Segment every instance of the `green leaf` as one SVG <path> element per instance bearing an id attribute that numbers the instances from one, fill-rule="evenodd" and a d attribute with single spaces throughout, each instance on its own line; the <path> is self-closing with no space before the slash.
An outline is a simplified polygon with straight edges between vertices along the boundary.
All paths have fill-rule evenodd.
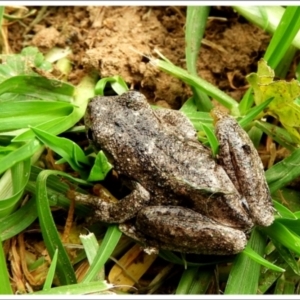
<path id="1" fill-rule="evenodd" d="M 29 101 L 17 101 L 7 102 L 1 103 L 0 131 L 3 132 L 11 130 L 18 129 L 26 128 L 29 126 L 35 126 L 57 118 L 69 115 L 74 109 L 73 105 L 68 103 L 55 101 L 46 101 L 33 100 Z"/>
<path id="2" fill-rule="evenodd" d="M 209 6 L 188 6 L 187 11 L 185 29 L 186 51 L 186 60 L 187 68 L 188 72 L 192 74 L 197 76 L 197 66 L 196 64 L 201 43 L 203 37 L 210 8 Z M 193 93 L 193 97 L 198 104 L 202 111 L 210 111 L 213 107 L 212 103 L 210 99 L 207 94 L 203 92 L 199 89 L 192 86 Z"/>
<path id="3" fill-rule="evenodd" d="M 297 24 L 292 17 L 288 15 L 288 18 L 282 19 L 286 9 L 281 6 L 270 6 L 272 5 L 264 6 L 248 6 L 242 5 L 244 6 L 233 6 L 234 9 L 240 14 L 252 23 L 258 26 L 269 33 L 274 33 L 276 29 L 281 21 L 286 23 L 286 27 L 289 28 L 291 22 L 297 29 Z M 290 40 L 285 39 L 285 35 L 289 35 L 288 39 L 290 38 L 290 32 L 284 32 L 287 29 L 283 29 L 285 30 L 277 36 L 275 40 L 281 40 L 281 43 L 289 45 L 292 44 L 300 50 L 300 33 L 298 32 L 295 38 Z M 297 12 L 297 6 L 292 6 L 293 10 Z M 277 42 L 274 46 L 274 48 L 281 46 Z"/>
<path id="4" fill-rule="evenodd" d="M 57 263 L 58 255 L 58 249 L 56 249 L 53 257 L 51 263 L 50 267 L 48 271 L 46 279 L 43 286 L 43 291 L 48 290 L 51 288 L 55 274 L 55 271 Z"/>
<path id="5" fill-rule="evenodd" d="M 294 214 L 285 206 L 274 200 L 273 201 L 274 207 L 278 214 L 283 218 L 289 219 L 296 220 L 298 219 L 295 214 Z"/>
<path id="6" fill-rule="evenodd" d="M 205 294 L 213 278 L 214 274 L 214 268 L 211 267 L 209 268 L 189 267 L 182 273 L 182 274 L 181 278 L 176 290 L 175 294 L 178 295 L 185 295 L 189 294 L 193 295 L 198 294 Z"/>
<path id="7" fill-rule="evenodd" d="M 239 121 L 239 125 L 244 128 L 245 127 L 257 117 L 271 102 L 274 98 L 271 98 L 250 109 L 244 117 Z"/>
<path id="8" fill-rule="evenodd" d="M 174 264 L 183 265 L 186 267 L 208 266 L 222 263 L 227 263 L 232 261 L 232 257 L 222 256 L 213 256 L 209 255 L 207 256 L 202 255 L 197 257 L 197 262 L 193 262 L 187 261 L 181 257 L 172 252 L 167 250 L 161 249 L 159 252 L 159 256 L 165 260 Z"/>
<path id="9" fill-rule="evenodd" d="M 268 293 L 268 291 L 283 273 L 281 272 L 276 272 L 270 269 L 267 269 L 263 267 L 262 266 L 260 274 L 258 290 L 258 294 L 263 294 Z M 276 265 L 287 270 L 285 273 L 288 271 L 289 267 L 286 263 L 281 257 L 278 253 L 278 252 L 275 248 L 275 250 L 270 253 L 270 254 L 266 256 L 266 259 L 271 262 L 276 262 Z"/>
<path id="10" fill-rule="evenodd" d="M 202 112 L 197 110 L 197 106 L 194 98 L 189 98 L 183 105 L 180 109 L 181 112 L 185 114 L 188 119 L 190 120 L 197 131 L 202 130 L 202 124 L 204 123 L 212 128 L 213 128 L 211 115 L 207 112 Z"/>
<path id="11" fill-rule="evenodd" d="M 207 137 L 208 142 L 209 142 L 212 152 L 213 156 L 215 157 L 218 153 L 219 148 L 219 144 L 218 140 L 215 135 L 213 131 L 207 126 L 204 124 L 202 124 L 203 131 L 204 131 Z"/>
<path id="12" fill-rule="evenodd" d="M 83 175 L 85 173 L 84 166 L 89 166 L 90 164 L 88 159 L 85 155 L 84 151 L 74 142 L 68 139 L 55 136 L 37 128 L 31 127 L 31 128 L 40 141 L 44 143 L 47 146 L 66 160 L 74 170 L 79 172 Z"/>
<path id="13" fill-rule="evenodd" d="M 36 191 L 37 209 L 39 221 L 43 238 L 44 241 L 50 256 L 53 258 L 55 251 L 58 250 L 57 275 L 62 285 L 76 283 L 76 277 L 71 263 L 64 247 L 61 241 L 54 222 L 48 201 L 46 185 L 47 177 L 51 175 L 61 175 L 75 181 L 74 178 L 62 172 L 47 170 L 43 170 L 45 171 L 40 172 L 37 178 L 36 185 Z M 81 181 L 77 179 L 76 181 Z"/>
<path id="14" fill-rule="evenodd" d="M 274 165 L 265 172 L 266 177 L 271 193 L 271 194 L 283 187 L 294 179 L 300 176 L 300 168 L 298 167 L 300 163 L 300 149 L 294 151 L 291 155 Z"/>
<path id="15" fill-rule="evenodd" d="M 4 217 L 0 218 L 1 228 L 0 237 L 1 241 L 4 241 L 14 236 L 15 236 L 32 224 L 37 217 L 35 198 L 32 198 L 24 205 L 16 211 L 15 212 Z"/>
<path id="16" fill-rule="evenodd" d="M 2 217 L 10 214 L 16 209 L 23 194 L 24 190 L 29 178 L 31 163 L 30 159 L 26 159 L 26 160 L 19 162 L 14 165 L 4 173 L 0 180 L 0 217 Z"/>
<path id="17" fill-rule="evenodd" d="M 80 235 L 80 239 L 84 248 L 84 249 L 90 265 L 91 265 L 96 256 L 99 246 L 96 238 L 94 234 L 92 233 L 90 233 L 86 235 Z M 95 278 L 95 280 L 99 281 L 105 279 L 105 268 L 103 267 Z"/>
<path id="18" fill-rule="evenodd" d="M 96 256 L 93 261 L 93 262 L 90 267 L 82 282 L 85 283 L 89 282 L 94 280 L 94 279 L 102 268 L 113 252 L 122 234 L 117 225 L 111 225 L 113 226 L 109 226 L 102 242 L 99 248 Z"/>
<path id="19" fill-rule="evenodd" d="M 215 99 L 221 104 L 231 110 L 232 115 L 239 115 L 240 113 L 238 109 L 238 104 L 235 100 L 219 89 L 210 83 L 197 76 L 190 74 L 185 70 L 181 68 L 176 66 L 169 61 L 160 53 L 156 50 L 162 59 L 150 59 L 150 63 L 167 73 L 179 79 L 188 84 L 192 87 L 198 88 L 199 90 Z"/>
<path id="20" fill-rule="evenodd" d="M 258 283 L 260 272 L 260 264 L 254 261 L 252 258 L 248 257 L 249 251 L 245 253 L 243 252 L 237 255 L 230 272 L 224 294 L 228 295 L 237 294 L 257 294 Z M 265 244 L 265 239 L 261 233 L 256 229 L 254 229 L 251 234 L 251 237 L 248 243 L 248 248 L 250 245 L 259 256 L 263 255 Z"/>
<path id="21" fill-rule="evenodd" d="M 109 171 L 112 169 L 112 165 L 109 162 L 103 151 L 99 151 L 97 154 L 95 161 L 91 170 L 88 178 L 87 181 L 100 181 L 104 179 Z"/>
<path id="22" fill-rule="evenodd" d="M 295 274 L 300 275 L 300 269 L 297 261 L 294 256 L 294 255 L 290 250 L 283 246 L 275 240 L 273 240 L 273 243 L 280 255 L 287 263 L 295 273 Z"/>
<path id="23" fill-rule="evenodd" d="M 270 227 L 261 228 L 261 230 L 265 233 L 274 241 L 276 241 L 283 246 L 284 246 L 293 251 L 298 255 L 300 255 L 300 236 L 299 236 L 291 231 L 284 225 L 279 222 L 279 220 L 275 220 L 272 225 L 268 226 Z"/>
<path id="24" fill-rule="evenodd" d="M 105 281 L 95 281 L 97 282 L 84 283 L 72 284 L 64 286 L 55 287 L 50 289 L 47 289 L 29 294 L 33 296 L 38 295 L 38 296 L 43 295 L 64 295 L 68 297 L 69 299 L 69 295 L 80 295 L 81 298 L 83 296 L 81 295 L 100 294 L 106 294 L 106 293 L 109 289 L 113 288 L 113 285 L 109 284 Z"/>
<path id="25" fill-rule="evenodd" d="M 297 33 L 299 33 L 300 23 L 300 6 L 287 6 L 282 17 L 278 26 L 275 31 L 266 51 L 264 58 L 273 69 L 275 69 L 286 53 L 294 39 Z"/>
<path id="26" fill-rule="evenodd" d="M 109 83 L 110 83 L 112 89 L 119 95 L 120 95 L 128 91 L 128 87 L 126 83 L 123 79 L 122 77 L 115 75 L 117 76 L 103 78 L 97 82 L 96 86 L 95 87 L 95 94 L 103 96 L 104 94 L 104 90 L 108 82 Z"/>
<path id="27" fill-rule="evenodd" d="M 270 123 L 256 120 L 255 122 L 255 126 L 261 130 L 267 135 L 271 138 L 275 140 L 278 144 L 286 148 L 292 152 L 297 149 L 297 143 L 295 143 L 295 138 L 291 136 L 292 135 L 287 132 L 287 130 L 281 127 L 271 124 Z"/>
<path id="28" fill-rule="evenodd" d="M 0 85 L 0 102 L 3 94 L 7 93 L 20 94 L 26 95 L 34 98 L 47 100 L 58 101 L 72 102 L 72 97 L 74 93 L 74 86 L 57 80 L 51 80 L 43 77 L 37 76 L 33 76 L 21 75 L 19 76 L 15 76 L 3 81 Z"/>
<path id="29" fill-rule="evenodd" d="M 52 67 L 51 63 L 45 61 L 43 54 L 39 52 L 38 48 L 34 47 L 27 47 L 22 49 L 21 53 L 17 54 L 1 54 L 2 63 L 0 66 L 0 83 L 6 79 L 20 75 L 36 76 L 38 75 L 33 68 L 37 68 L 46 71 L 51 71 Z"/>
<path id="30" fill-rule="evenodd" d="M 252 106 L 254 102 L 253 93 L 253 92 L 252 88 L 249 88 L 244 95 L 242 99 L 239 104 L 239 108 L 240 112 L 241 115 L 245 115 Z"/>
<path id="31" fill-rule="evenodd" d="M 14 146 L 16 147 L 14 151 L 8 151 L 8 154 L 4 155 L 5 156 L 0 155 L 0 174 L 1 174 L 5 171 L 10 168 L 16 163 L 20 162 L 29 158 L 37 151 L 41 148 L 41 147 L 40 143 L 36 140 L 32 140 L 28 142 L 20 144 L 21 143 L 15 143 Z"/>
<path id="32" fill-rule="evenodd" d="M 3 247 L 3 243 L 1 241 L 0 248 L 0 274 L 1 278 L 0 293 L 2 295 L 6 295 L 10 294 L 12 295 L 13 293 L 10 281 L 10 279 L 8 271 L 6 262 L 6 258 Z"/>
<path id="33" fill-rule="evenodd" d="M 285 269 L 279 267 L 271 263 L 270 262 L 259 255 L 248 246 L 244 249 L 243 253 L 245 254 L 253 260 L 258 263 L 267 268 L 277 272 L 285 272 Z"/>

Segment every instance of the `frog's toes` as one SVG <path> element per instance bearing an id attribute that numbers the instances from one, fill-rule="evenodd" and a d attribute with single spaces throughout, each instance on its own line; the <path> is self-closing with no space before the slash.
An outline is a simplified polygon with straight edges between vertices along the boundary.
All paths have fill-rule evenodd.
<path id="1" fill-rule="evenodd" d="M 154 254 L 158 254 L 159 253 L 159 249 L 155 247 L 146 246 L 148 247 L 143 247 L 143 251 L 147 254 L 150 255 Z"/>

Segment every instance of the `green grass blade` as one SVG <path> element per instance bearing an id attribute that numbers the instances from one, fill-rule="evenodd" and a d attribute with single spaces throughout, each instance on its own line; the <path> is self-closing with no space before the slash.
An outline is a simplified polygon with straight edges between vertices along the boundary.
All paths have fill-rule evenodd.
<path id="1" fill-rule="evenodd" d="M 275 32 L 284 13 L 286 9 L 281 6 L 233 6 L 234 9 L 240 14 L 252 23 L 256 25 L 270 33 Z M 299 31 L 295 38 L 292 42 L 293 45 L 299 49 L 300 49 L 300 34 Z"/>
<path id="2" fill-rule="evenodd" d="M 198 294 L 205 294 L 210 283 L 211 282 L 214 275 L 214 269 L 212 268 L 207 268 L 201 269 L 198 267 L 189 267 L 183 272 L 175 293 L 177 295 L 185 295 L 189 294 L 193 295 Z"/>
<path id="3" fill-rule="evenodd" d="M 243 252 L 238 254 L 234 262 L 231 270 L 229 276 L 225 290 L 224 294 L 228 295 L 237 294 L 257 294 L 258 283 L 260 272 L 260 264 L 254 261 Z M 254 229 L 251 234 L 251 237 L 248 243 L 251 248 L 260 255 L 262 256 L 264 251 L 265 245 L 265 239 L 263 235 L 256 229 Z"/>
<path id="4" fill-rule="evenodd" d="M 189 98 L 183 105 L 180 109 L 180 111 L 184 113 L 192 123 L 195 128 L 197 131 L 202 130 L 202 124 L 204 123 L 212 128 L 213 128 L 211 115 L 207 112 L 198 111 L 197 109 L 197 105 L 194 98 Z"/>
<path id="5" fill-rule="evenodd" d="M 265 175 L 271 192 L 271 194 L 283 187 L 288 183 L 299 176 L 300 176 L 300 170 L 299 166 L 300 162 L 300 149 L 299 149 L 297 150 L 296 150 L 289 156 L 283 160 L 276 164 L 266 171 Z"/>
<path id="6" fill-rule="evenodd" d="M 275 209 L 282 218 L 288 219 L 297 220 L 297 218 L 295 214 L 290 211 L 287 207 L 274 200 L 273 199 L 274 207 Z"/>
<path id="7" fill-rule="evenodd" d="M 12 77 L 0 83 L 0 95 L 7 93 L 23 94 L 29 96 L 39 99 L 50 100 L 55 101 L 53 100 L 60 101 L 71 102 L 74 91 L 74 86 L 57 80 L 51 80 L 44 77 L 23 75 Z"/>
<path id="8" fill-rule="evenodd" d="M 242 118 L 239 122 L 240 126 L 241 126 L 244 128 L 246 126 L 256 118 L 269 104 L 273 99 L 274 98 L 271 98 L 254 107 L 247 112 L 246 116 Z"/>
<path id="9" fill-rule="evenodd" d="M 58 249 L 56 249 L 53 257 L 51 263 L 50 268 L 49 268 L 47 276 L 43 286 L 43 291 L 48 290 L 51 288 L 55 274 L 56 264 L 57 266 L 58 253 Z"/>
<path id="10" fill-rule="evenodd" d="M 85 112 L 88 101 L 90 97 L 94 96 L 94 92 L 95 78 L 88 76 L 83 78 L 83 79 L 80 83 L 76 88 L 76 92 L 74 95 L 74 108 L 71 114 L 65 117 L 52 120 L 47 123 L 37 126 L 40 129 L 45 130 L 46 127 L 48 133 L 56 135 L 61 133 L 74 126 L 83 116 Z M 41 148 L 40 142 L 36 139 L 32 139 L 32 135 L 25 144 L 13 144 L 16 148 L 13 152 L 8 148 L 8 154 L 4 156 L 0 157 L 0 174 L 2 173 L 16 163 L 30 157 L 35 153 Z M 17 140 L 18 136 L 14 139 Z M 28 132 L 24 133 L 28 135 Z"/>
<path id="11" fill-rule="evenodd" d="M 20 200 L 23 194 L 24 190 L 29 178 L 31 163 L 30 158 L 25 160 L 17 163 L 13 165 L 11 169 L 7 170 L 3 175 L 0 180 L 0 217 L 6 216 L 14 211 Z"/>
<path id="12" fill-rule="evenodd" d="M 282 274 L 278 280 L 277 279 L 276 285 L 274 291 L 274 295 L 278 294 L 279 295 L 283 295 L 285 294 L 290 295 L 295 293 L 295 289 L 296 285 L 292 280 L 289 280 L 288 276 L 285 275 L 287 274 Z"/>
<path id="13" fill-rule="evenodd" d="M 41 230 L 45 244 L 49 253 L 50 257 L 53 257 L 57 248 L 59 253 L 58 259 L 57 270 L 57 275 L 62 285 L 76 283 L 76 277 L 72 266 L 68 256 L 64 247 L 61 241 L 54 222 L 52 216 L 47 196 L 47 192 L 46 185 L 47 177 L 53 174 L 57 174 L 59 172 L 45 170 L 40 173 L 37 178 L 36 186 L 37 196 L 37 211 L 39 219 Z"/>
<path id="14" fill-rule="evenodd" d="M 300 25 L 300 6 L 287 6 L 278 26 L 269 44 L 264 57 L 268 64 L 272 69 L 276 69 L 276 68 L 290 46 L 296 35 L 299 31 Z"/>
<path id="15" fill-rule="evenodd" d="M 164 60 L 158 59 L 151 59 L 150 62 L 155 66 L 167 73 L 179 79 L 193 87 L 197 88 L 208 95 L 215 99 L 221 104 L 227 108 L 231 110 L 234 115 L 239 115 L 238 104 L 235 100 L 219 89 L 210 83 L 197 76 L 191 75 L 185 70 L 181 68 L 176 66 L 169 62 L 159 53 L 160 56 L 164 58 Z"/>
<path id="16" fill-rule="evenodd" d="M 187 11 L 185 28 L 186 52 L 186 58 L 187 68 L 188 72 L 196 76 L 197 76 L 197 64 L 198 55 L 201 43 L 204 33 L 207 20 L 209 14 L 210 8 L 209 6 L 199 6 L 201 7 L 193 6 L 188 6 Z M 201 109 L 201 111 L 210 111 L 213 107 L 213 106 L 208 96 L 203 92 L 197 88 L 191 86 L 193 92 L 193 96 L 198 103 L 198 105 Z"/>
<path id="17" fill-rule="evenodd" d="M 92 233 L 90 233 L 86 235 L 80 235 L 80 239 L 84 248 L 86 255 L 90 265 L 91 265 L 96 256 L 99 246 L 96 238 L 94 234 Z M 99 272 L 95 278 L 95 280 L 100 281 L 104 280 L 105 278 L 105 269 L 103 265 L 103 268 L 99 270 Z"/>
<path id="18" fill-rule="evenodd" d="M 58 154 L 63 158 L 69 163 L 73 170 L 83 173 L 85 172 L 84 165 L 89 167 L 89 161 L 84 152 L 79 146 L 79 145 L 72 141 L 66 138 L 58 137 L 40 129 L 32 127 L 31 128 L 40 141 L 42 142 L 51 149 Z"/>
<path id="19" fill-rule="evenodd" d="M 97 83 L 95 87 L 95 94 L 103 96 L 105 88 L 108 83 L 110 84 L 112 89 L 119 95 L 120 95 L 128 91 L 128 87 L 126 83 L 123 79 L 122 77 L 116 75 L 116 76 L 111 77 L 107 77 L 100 79 Z"/>
<path id="20" fill-rule="evenodd" d="M 1 241 L 0 250 L 0 276 L 1 280 L 0 291 L 0 295 L 6 295 L 10 294 L 12 295 L 13 293 L 10 282 L 9 277 L 8 271 L 6 263 L 6 259 L 3 247 L 3 243 Z"/>
<path id="21" fill-rule="evenodd" d="M 232 258 L 228 257 L 220 256 L 212 256 L 214 257 L 208 256 L 203 256 L 203 260 L 201 255 L 197 261 L 198 262 L 190 262 L 185 260 L 181 257 L 177 256 L 176 254 L 172 252 L 167 250 L 161 249 L 159 252 L 159 256 L 165 260 L 174 264 L 184 265 L 186 267 L 208 266 L 213 265 L 220 263 L 227 263 L 232 261 Z"/>
<path id="22" fill-rule="evenodd" d="M 261 130 L 266 134 L 277 142 L 277 143 L 286 148 L 292 152 L 297 149 L 297 145 L 296 145 L 292 136 L 288 133 L 286 129 L 283 128 L 269 123 L 256 120 L 255 122 L 255 126 Z"/>
<path id="23" fill-rule="evenodd" d="M 271 239 L 276 241 L 283 246 L 287 247 L 290 250 L 294 252 L 298 255 L 300 255 L 300 236 L 299 236 L 291 231 L 284 225 L 280 222 L 276 220 L 275 220 L 271 226 L 263 228 L 261 228 L 262 231 L 268 235 Z"/>
<path id="24" fill-rule="evenodd" d="M 0 156 L 0 174 L 1 174 L 5 171 L 10 168 L 16 163 L 27 159 L 31 157 L 37 151 L 41 148 L 41 144 L 38 140 L 34 139 L 34 140 L 29 141 L 20 146 L 16 142 L 16 149 L 4 156 Z"/>
<path id="25" fill-rule="evenodd" d="M 280 255 L 290 267 L 293 271 L 293 272 L 299 276 L 300 274 L 300 269 L 298 263 L 295 259 L 294 254 L 291 253 L 290 250 L 283 246 L 279 243 L 277 241 L 273 240 L 273 244 L 275 245 L 276 249 Z"/>
<path id="26" fill-rule="evenodd" d="M 210 8 L 209 6 L 188 6 L 187 8 L 185 29 L 186 53 L 186 57 L 187 71 L 194 75 L 197 75 L 197 65 L 198 55 L 205 29 L 207 20 L 209 14 Z"/>
<path id="27" fill-rule="evenodd" d="M 93 262 L 90 267 L 90 268 L 82 282 L 85 283 L 89 282 L 94 280 L 94 279 L 102 268 L 113 252 L 122 234 L 117 225 L 111 225 L 113 226 L 109 226 L 102 242 L 99 248 L 96 256 Z"/>
<path id="28" fill-rule="evenodd" d="M 14 101 L 1 103 L 1 109 L 0 128 L 1 132 L 5 132 L 11 130 L 26 128 L 30 125 L 33 126 L 45 123 L 48 120 L 69 115 L 73 110 L 73 105 L 69 103 L 56 101 L 29 100 L 25 101 Z"/>
<path id="29" fill-rule="evenodd" d="M 249 88 L 244 95 L 242 99 L 239 104 L 239 108 L 240 112 L 241 115 L 245 115 L 252 106 L 253 106 L 254 102 L 253 92 L 252 88 Z"/>
<path id="30" fill-rule="evenodd" d="M 110 283 L 109 285 L 106 281 L 98 281 L 94 282 L 86 283 L 81 283 L 64 286 L 55 287 L 50 289 L 47 289 L 29 294 L 32 296 L 49 295 L 67 295 L 65 296 L 74 295 L 85 295 L 94 294 L 104 293 L 106 292 L 113 287 Z"/>
<path id="31" fill-rule="evenodd" d="M 253 260 L 265 267 L 274 271 L 279 272 L 284 272 L 285 270 L 271 263 L 259 255 L 248 246 L 244 249 L 243 253 L 245 254 Z"/>
<path id="32" fill-rule="evenodd" d="M 4 6 L 0 6 L 0 28 L 2 28 L 3 20 L 4 13 L 5 7 Z"/>
<path id="33" fill-rule="evenodd" d="M 102 150 L 98 152 L 92 168 L 90 172 L 89 176 L 87 180 L 90 181 L 99 181 L 104 180 L 109 171 L 111 170 L 113 166 L 110 164 L 107 158 Z"/>
<path id="34" fill-rule="evenodd" d="M 35 200 L 34 198 L 30 200 L 26 203 L 26 204 L 13 213 L 0 219 L 1 227 L 0 235 L 1 241 L 4 241 L 16 235 L 25 229 L 31 224 L 32 224 L 37 217 L 36 206 Z"/>
<path id="35" fill-rule="evenodd" d="M 268 292 L 268 291 L 282 274 L 282 272 L 275 272 L 271 269 L 267 269 L 263 267 L 264 268 L 261 268 L 258 290 L 258 294 L 264 294 Z M 289 268 L 285 261 L 280 257 L 276 249 L 273 251 L 268 255 L 266 257 L 267 260 L 272 262 L 276 262 L 277 266 L 279 266 L 284 269 L 288 269 Z"/>
<path id="36" fill-rule="evenodd" d="M 212 152 L 213 156 L 215 157 L 217 155 L 219 148 L 219 144 L 218 140 L 215 135 L 213 131 L 209 127 L 204 124 L 202 124 L 203 131 L 204 131 L 207 137 L 208 142 L 209 142 Z"/>

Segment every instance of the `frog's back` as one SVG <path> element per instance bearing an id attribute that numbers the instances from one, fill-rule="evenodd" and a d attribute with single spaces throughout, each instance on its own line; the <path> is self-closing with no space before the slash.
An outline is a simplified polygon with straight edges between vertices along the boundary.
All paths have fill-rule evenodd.
<path id="1" fill-rule="evenodd" d="M 188 119 L 180 112 L 165 109 L 153 111 L 144 96 L 137 92 L 132 91 L 120 96 L 104 97 L 96 97 L 89 104 L 85 120 L 88 129 L 92 132 L 94 145 L 103 150 L 113 158 L 115 168 L 120 173 L 139 182 L 151 192 L 160 189 L 176 188 L 182 185 L 189 185 L 197 188 L 202 187 L 209 188 L 213 191 L 224 188 L 223 171 L 214 161 L 209 150 L 199 143 L 196 137 L 196 133 Z M 232 185 L 224 183 L 231 190 Z"/>

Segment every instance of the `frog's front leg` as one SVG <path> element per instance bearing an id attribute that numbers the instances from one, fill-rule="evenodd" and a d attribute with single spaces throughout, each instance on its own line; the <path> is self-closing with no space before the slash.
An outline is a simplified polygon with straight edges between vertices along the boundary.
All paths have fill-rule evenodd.
<path id="1" fill-rule="evenodd" d="M 91 206 L 95 209 L 93 218 L 99 221 L 110 223 L 122 223 L 134 217 L 140 209 L 149 203 L 150 199 L 150 195 L 148 191 L 142 187 L 139 183 L 132 181 L 128 181 L 132 190 L 130 194 L 129 194 L 119 201 L 115 203 L 108 202 L 96 196 L 86 195 L 80 194 L 76 194 L 75 199 L 77 201 Z"/>
<path id="2" fill-rule="evenodd" d="M 274 221 L 274 211 L 272 201 L 267 183 L 265 177 L 263 165 L 257 151 L 254 146 L 248 135 L 239 125 L 236 120 L 229 116 L 224 116 L 216 114 L 214 116 L 218 119 L 215 128 L 219 143 L 219 162 L 222 166 L 241 195 L 241 203 L 249 214 L 255 224 L 264 226 L 268 226 Z"/>
<path id="3" fill-rule="evenodd" d="M 214 221 L 192 210 L 178 206 L 148 206 L 140 210 L 137 215 L 135 225 L 121 224 L 119 229 L 129 236 L 139 241 L 147 250 L 151 249 L 163 249 L 188 253 L 216 255 L 229 255 L 239 253 L 245 248 L 247 241 L 244 232 L 225 226 L 221 225 Z"/>

